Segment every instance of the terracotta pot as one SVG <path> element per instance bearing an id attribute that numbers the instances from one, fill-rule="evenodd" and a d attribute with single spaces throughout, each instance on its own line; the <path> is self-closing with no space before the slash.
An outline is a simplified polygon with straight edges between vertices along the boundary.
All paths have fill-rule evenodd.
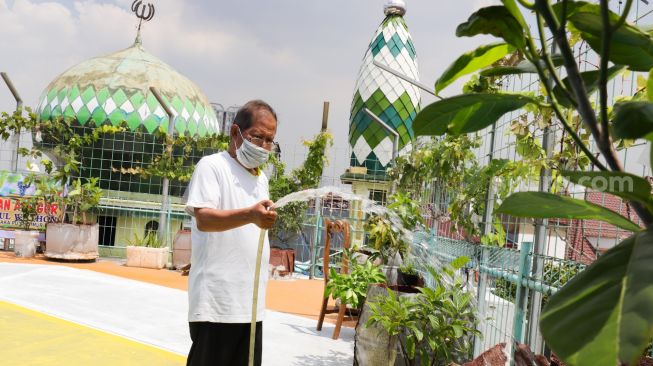
<path id="1" fill-rule="evenodd" d="M 173 266 L 176 268 L 180 268 L 191 263 L 191 255 L 192 251 L 191 238 L 191 230 L 179 230 L 176 234 L 173 243 Z"/>

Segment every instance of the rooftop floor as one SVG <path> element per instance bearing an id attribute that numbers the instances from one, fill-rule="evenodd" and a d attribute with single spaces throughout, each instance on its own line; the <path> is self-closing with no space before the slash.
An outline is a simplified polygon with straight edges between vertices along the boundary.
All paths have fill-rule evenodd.
<path id="1" fill-rule="evenodd" d="M 0 325 L 0 339 L 12 339 L 10 348 L 6 343 L 0 351 L 0 359 L 11 360 L 10 364 L 69 365 L 90 364 L 82 360 L 102 356 L 108 364 L 140 364 L 183 365 L 190 345 L 187 321 L 187 278 L 174 271 L 125 267 L 118 262 L 102 260 L 94 263 L 68 263 L 52 262 L 41 258 L 23 259 L 14 257 L 13 253 L 0 252 Z M 330 365 L 351 364 L 353 352 L 353 322 L 346 323 L 351 327 L 343 329 L 339 340 L 332 340 L 333 324 L 326 324 L 320 333 L 315 330 L 323 288 L 322 280 L 270 280 L 267 293 L 263 357 L 264 365 Z M 327 322 L 334 323 L 332 316 L 327 318 Z"/>

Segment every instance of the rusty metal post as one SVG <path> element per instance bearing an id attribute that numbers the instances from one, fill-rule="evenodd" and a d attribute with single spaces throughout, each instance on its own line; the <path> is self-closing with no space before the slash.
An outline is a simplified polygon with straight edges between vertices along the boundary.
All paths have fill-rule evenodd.
<path id="1" fill-rule="evenodd" d="M 16 101 L 16 111 L 22 111 L 23 101 L 13 83 L 6 72 L 0 72 L 0 75 L 4 81 L 13 96 Z M 19 156 L 18 152 L 20 145 L 20 130 L 15 133 L 13 137 L 14 143 L 14 152 L 12 158 L 11 166 L 13 171 L 16 172 L 18 167 L 18 162 Z"/>

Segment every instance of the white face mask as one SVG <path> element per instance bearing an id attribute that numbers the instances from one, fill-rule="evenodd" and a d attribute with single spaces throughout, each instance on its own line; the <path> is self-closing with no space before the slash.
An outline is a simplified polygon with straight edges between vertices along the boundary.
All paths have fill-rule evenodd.
<path id="1" fill-rule="evenodd" d="M 236 155 L 237 159 L 245 168 L 250 169 L 255 169 L 261 166 L 268 160 L 270 151 L 256 145 L 243 137 L 239 127 L 238 129 L 243 142 L 240 147 L 236 149 Z"/>

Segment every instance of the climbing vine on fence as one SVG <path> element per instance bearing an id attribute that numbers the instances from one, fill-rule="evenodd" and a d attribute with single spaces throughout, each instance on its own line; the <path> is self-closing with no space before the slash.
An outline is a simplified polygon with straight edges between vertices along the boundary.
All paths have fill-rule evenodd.
<path id="1" fill-rule="evenodd" d="M 322 131 L 311 140 L 304 141 L 304 145 L 308 148 L 307 158 L 300 167 L 287 174 L 285 164 L 276 156 L 272 156 L 269 162 L 273 172 L 270 181 L 269 187 L 271 200 L 275 201 L 288 194 L 305 189 L 316 188 L 319 184 L 324 168 L 328 161 L 324 151 L 333 144 L 333 136 L 328 131 Z M 295 235 L 301 234 L 304 217 L 309 204 L 302 202 L 294 202 L 278 209 L 278 219 L 269 233 L 284 243 Z"/>
<path id="2" fill-rule="evenodd" d="M 131 172 L 135 174 L 140 174 L 144 179 L 152 176 L 171 179 L 169 180 L 185 183 L 189 182 L 192 176 L 196 163 L 202 156 L 217 152 L 226 150 L 229 142 L 229 136 L 222 134 L 210 134 L 206 136 L 192 136 L 186 135 L 182 136 L 176 135 L 172 136 L 167 133 L 163 128 L 159 128 L 155 133 L 155 139 L 153 143 L 164 146 L 163 151 L 152 158 L 152 161 L 143 168 L 139 167 L 133 168 Z"/>

